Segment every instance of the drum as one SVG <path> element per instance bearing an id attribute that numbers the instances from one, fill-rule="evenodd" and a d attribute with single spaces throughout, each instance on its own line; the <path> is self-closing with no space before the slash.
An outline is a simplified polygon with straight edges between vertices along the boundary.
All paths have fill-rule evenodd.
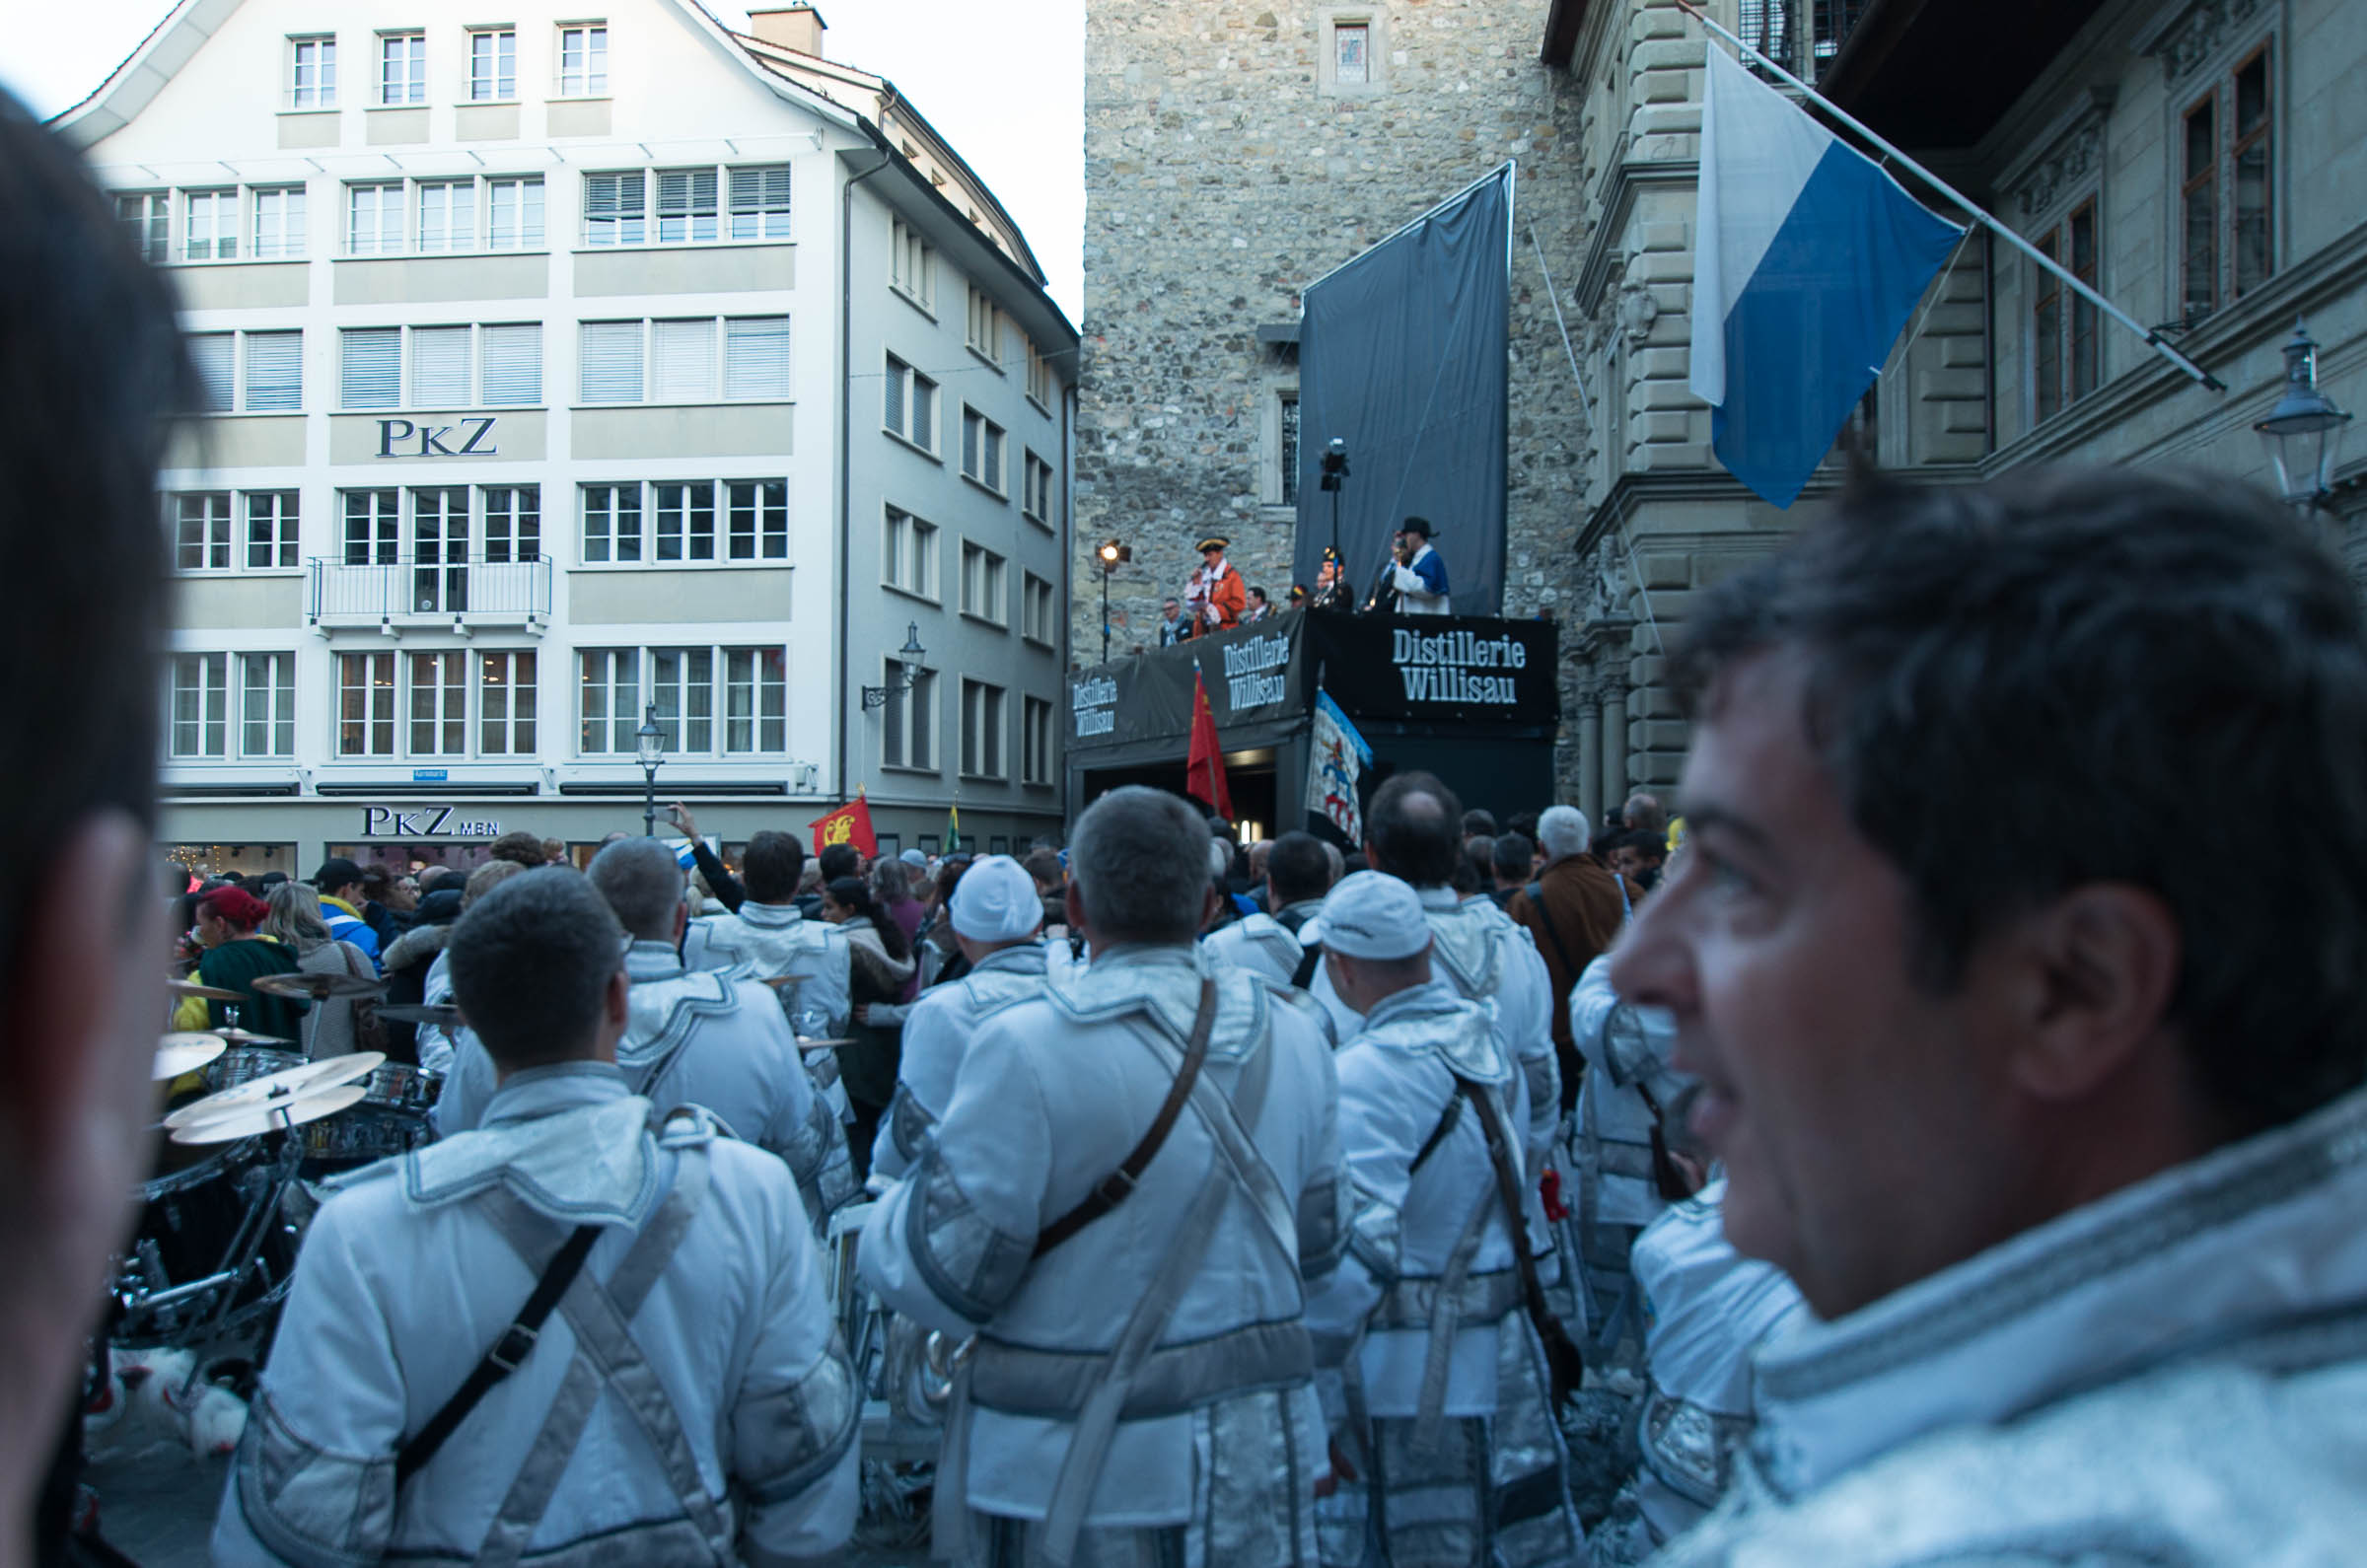
<path id="1" fill-rule="evenodd" d="M 271 1203 L 280 1172 L 271 1164 L 263 1139 L 204 1148 L 192 1162 L 161 1171 L 141 1186 L 144 1205 L 130 1245 L 118 1262 L 110 1342 L 128 1347 L 179 1345 L 209 1324 L 218 1332 L 238 1332 L 274 1308 L 291 1283 L 300 1239 L 296 1226 L 274 1214 L 243 1254 L 235 1251 L 242 1230 Z M 239 1271 L 236 1281 L 204 1282 Z"/>
<path id="2" fill-rule="evenodd" d="M 304 1127 L 307 1175 L 333 1173 L 405 1153 L 434 1137 L 427 1117 L 441 1091 L 442 1075 L 413 1066 L 387 1062 L 364 1079 L 365 1099 L 350 1109 Z"/>
<path id="3" fill-rule="evenodd" d="M 227 1050 L 201 1070 L 207 1093 L 217 1093 L 285 1069 L 302 1065 L 308 1059 L 300 1053 L 251 1047 L 239 1047 Z"/>

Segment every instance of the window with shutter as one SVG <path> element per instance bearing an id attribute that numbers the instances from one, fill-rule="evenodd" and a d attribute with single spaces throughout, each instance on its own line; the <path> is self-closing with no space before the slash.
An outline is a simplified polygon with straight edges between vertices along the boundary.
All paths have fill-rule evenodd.
<path id="1" fill-rule="evenodd" d="M 646 238 L 646 181 L 642 171 L 608 174 L 588 174 L 585 178 L 586 244 L 593 247 L 643 244 Z"/>
<path id="2" fill-rule="evenodd" d="M 663 170 L 656 172 L 657 193 L 658 243 L 668 244 L 715 240 L 718 232 L 717 176 L 714 168 L 689 170 Z"/>
<path id="3" fill-rule="evenodd" d="M 541 326 L 540 322 L 485 325 L 479 329 L 483 368 L 482 403 L 487 406 L 522 406 L 541 403 Z"/>
<path id="4" fill-rule="evenodd" d="M 715 395 L 715 322 L 713 318 L 652 321 L 652 400 L 666 402 L 712 401 Z"/>
<path id="5" fill-rule="evenodd" d="M 400 401 L 400 329 L 393 327 L 377 328 L 345 328 L 340 341 L 340 406 L 348 410 L 395 407 Z"/>
<path id="6" fill-rule="evenodd" d="M 788 165 L 735 168 L 729 171 L 731 237 L 736 240 L 789 239 L 791 178 Z"/>
<path id="7" fill-rule="evenodd" d="M 581 401 L 587 404 L 634 403 L 642 400 L 644 323 L 639 320 L 622 321 L 586 321 L 581 323 Z"/>
<path id="8" fill-rule="evenodd" d="M 302 330 L 246 333 L 246 375 L 244 407 L 250 411 L 282 411 L 302 408 Z"/>
<path id="9" fill-rule="evenodd" d="M 788 399 L 790 390 L 789 318 L 784 316 L 726 320 L 725 397 L 735 399 Z"/>
<path id="10" fill-rule="evenodd" d="M 203 412 L 229 412 L 233 407 L 235 334 L 228 332 L 190 334 L 186 339 L 189 356 L 198 376 L 203 395 Z"/>
<path id="11" fill-rule="evenodd" d="M 473 406 L 471 365 L 471 327 L 462 326 L 413 327 L 410 332 L 411 374 L 408 407 L 442 409 Z"/>

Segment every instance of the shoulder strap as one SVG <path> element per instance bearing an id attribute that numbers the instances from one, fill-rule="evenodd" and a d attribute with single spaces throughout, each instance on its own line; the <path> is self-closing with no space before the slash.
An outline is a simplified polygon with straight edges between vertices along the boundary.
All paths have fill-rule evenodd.
<path id="1" fill-rule="evenodd" d="M 1550 1374 L 1552 1402 L 1557 1409 L 1583 1386 L 1584 1369 L 1580 1353 L 1546 1304 L 1534 1258 L 1529 1252 L 1520 1182 L 1514 1167 L 1512 1150 L 1497 1106 L 1482 1086 L 1456 1073 L 1457 1091 L 1470 1102 L 1481 1124 L 1501 1203 L 1511 1231 L 1515 1263 L 1521 1281 L 1526 1311 L 1541 1341 Z"/>
<path id="2" fill-rule="evenodd" d="M 1175 1079 L 1151 1125 L 1115 1172 L 1095 1186 L 1082 1201 L 1040 1233 L 1031 1256 L 1040 1258 L 1120 1204 L 1132 1193 L 1141 1176 L 1169 1137 L 1198 1077 L 1211 1040 L 1217 1008 L 1217 986 L 1213 978 L 1203 978 L 1194 1026 Z"/>
<path id="3" fill-rule="evenodd" d="M 1301 959 L 1291 977 L 1291 986 L 1303 990 L 1308 988 L 1324 957 L 1324 948 L 1320 942 L 1304 945 Z"/>
<path id="4" fill-rule="evenodd" d="M 399 1450 L 395 1461 L 395 1490 L 425 1465 L 490 1390 L 516 1371 L 537 1344 L 539 1328 L 579 1273 L 604 1227 L 588 1223 L 577 1228 L 553 1257 L 516 1318 L 476 1364 L 461 1387 Z"/>
<path id="5" fill-rule="evenodd" d="M 1542 923 L 1548 940 L 1564 970 L 1574 983 L 1580 974 L 1580 966 L 1573 962 L 1550 916 L 1543 895 L 1542 881 L 1530 883 L 1524 891 Z"/>
<path id="6" fill-rule="evenodd" d="M 1409 1174 L 1419 1172 L 1459 1122 L 1465 1100 L 1459 1095 L 1449 1100 L 1435 1127 L 1419 1148 L 1409 1168 Z"/>

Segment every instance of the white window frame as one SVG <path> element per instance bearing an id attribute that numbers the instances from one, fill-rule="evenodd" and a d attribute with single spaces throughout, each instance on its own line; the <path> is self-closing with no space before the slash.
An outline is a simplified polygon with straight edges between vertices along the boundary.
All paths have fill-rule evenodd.
<path id="1" fill-rule="evenodd" d="M 398 564 L 402 553 L 402 512 L 400 492 L 397 487 L 374 485 L 341 489 L 338 493 L 336 545 L 332 559 L 339 564 L 350 566 Z"/>
<path id="2" fill-rule="evenodd" d="M 633 734 L 642 719 L 641 648 L 589 647 L 577 649 L 574 663 L 575 704 L 575 748 L 577 755 L 589 758 L 634 755 Z M 608 745 L 594 747 L 587 742 L 594 726 L 606 728 Z M 600 691 L 602 713 L 596 718 L 586 697 L 595 690 Z"/>
<path id="3" fill-rule="evenodd" d="M 577 755 L 592 760 L 631 756 L 642 714 L 654 703 L 668 755 L 730 760 L 786 754 L 787 649 L 780 644 L 678 644 L 579 648 L 575 662 Z M 603 729 L 605 746 L 586 745 L 588 730 Z M 586 697 L 597 690 L 602 711 L 596 718 Z M 744 726 L 748 746 L 734 746 L 735 728 Z M 745 694 L 746 713 L 734 715 L 735 699 Z M 661 672 L 670 661 L 675 669 L 670 678 Z M 629 708 L 617 700 L 630 691 Z M 747 678 L 734 678 L 744 667 Z"/>
<path id="4" fill-rule="evenodd" d="M 881 582 L 885 589 L 934 605 L 942 604 L 938 558 L 941 530 L 934 524 L 893 504 L 883 508 Z"/>
<path id="5" fill-rule="evenodd" d="M 410 107 L 426 106 L 428 87 L 425 31 L 414 29 L 395 29 L 378 33 L 378 87 L 374 107 Z M 397 75 L 398 62 L 404 67 Z"/>
<path id="6" fill-rule="evenodd" d="M 173 259 L 171 215 L 173 192 L 169 189 L 119 190 L 113 192 L 116 219 L 132 232 L 133 243 L 141 257 L 153 265 L 169 264 Z M 126 213 L 127 203 L 138 203 L 137 214 Z"/>
<path id="7" fill-rule="evenodd" d="M 397 683 L 398 660 L 392 650 L 337 653 L 333 720 L 333 754 L 339 758 L 395 758 L 402 729 Z M 360 746 L 350 746 L 351 727 L 358 727 Z M 382 731 L 385 745 L 378 743 Z"/>
<path id="8" fill-rule="evenodd" d="M 1006 374 L 1002 358 L 1003 327 L 1004 314 L 991 295 L 973 284 L 968 287 L 968 303 L 966 325 L 966 343 L 971 352 L 991 366 L 999 374 Z"/>
<path id="9" fill-rule="evenodd" d="M 963 411 L 963 441 L 961 470 L 964 477 L 1007 500 L 1009 436 L 1006 428 L 966 402 Z"/>
<path id="10" fill-rule="evenodd" d="M 542 175 L 484 176 L 483 207 L 485 214 L 484 249 L 497 251 L 539 251 L 547 249 L 545 186 Z M 506 225 L 501 220 L 500 202 L 505 190 L 515 187 L 514 220 Z"/>
<path id="11" fill-rule="evenodd" d="M 1026 348 L 1026 395 L 1041 411 L 1049 415 L 1052 397 L 1052 379 L 1049 358 L 1043 354 L 1030 334 L 1022 333 Z"/>
<path id="12" fill-rule="evenodd" d="M 233 492 L 226 489 L 174 492 L 170 497 L 174 563 L 176 572 L 182 575 L 230 574 L 239 570 L 238 534 Z"/>
<path id="13" fill-rule="evenodd" d="M 298 184 L 251 187 L 250 256 L 256 260 L 301 259 L 307 254 L 307 186 Z"/>
<path id="14" fill-rule="evenodd" d="M 1022 583 L 1021 629 L 1024 640 L 1047 648 L 1056 647 L 1057 633 L 1053 583 L 1032 571 L 1023 570 Z"/>
<path id="15" fill-rule="evenodd" d="M 541 559 L 541 525 L 540 488 L 538 484 L 477 485 L 475 502 L 479 524 L 479 555 L 484 563 L 494 565 L 531 562 Z M 494 502 L 497 495 L 503 498 L 498 508 Z"/>
<path id="16" fill-rule="evenodd" d="M 1021 783 L 1028 787 L 1049 787 L 1055 782 L 1052 776 L 1052 703 L 1040 697 L 1023 693 L 1021 708 Z"/>
<path id="17" fill-rule="evenodd" d="M 403 180 L 350 180 L 343 185 L 344 198 L 340 211 L 341 252 L 348 256 L 377 256 L 404 254 L 408 238 L 409 183 Z M 365 191 L 370 194 L 373 219 L 371 243 L 366 247 L 360 244 L 362 207 L 359 201 Z M 386 222 L 391 193 L 394 224 L 391 237 Z"/>
<path id="18" fill-rule="evenodd" d="M 1006 557 L 967 537 L 963 542 L 961 591 L 959 612 L 965 617 L 1008 629 L 1005 590 L 1008 574 Z"/>
<path id="19" fill-rule="evenodd" d="M 301 492 L 291 489 L 242 491 L 237 514 L 241 524 L 238 552 L 248 573 L 301 571 Z"/>
<path id="20" fill-rule="evenodd" d="M 608 61 L 608 25 L 602 20 L 559 23 L 553 56 L 553 97 L 564 99 L 604 98 L 609 96 Z M 582 56 L 571 73 L 568 59 L 571 46 Z"/>
<path id="21" fill-rule="evenodd" d="M 892 656 L 885 661 L 884 686 L 892 693 L 882 707 L 881 765 L 883 769 L 932 775 L 940 772 L 936 742 L 935 701 L 936 672 L 924 668 L 913 674 L 907 687 L 905 668 Z"/>
<path id="22" fill-rule="evenodd" d="M 170 661 L 167 717 L 167 752 L 174 760 L 227 760 L 231 728 L 228 652 L 217 651 L 176 651 Z M 193 706 L 192 716 L 183 718 L 184 702 Z"/>
<path id="23" fill-rule="evenodd" d="M 544 406 L 543 358 L 539 322 L 426 322 L 399 326 L 347 326 L 339 329 L 336 409 L 342 412 L 376 412 L 427 406 L 414 360 L 420 331 L 466 332 L 467 397 L 458 400 L 440 400 L 433 405 L 435 411 L 525 408 Z M 356 333 L 394 333 L 395 351 L 395 379 L 393 396 L 387 401 L 354 401 L 350 390 L 348 344 Z M 531 358 L 535 379 L 533 399 L 507 397 L 497 401 L 489 394 L 487 371 L 488 332 L 529 331 L 535 333 L 535 345 Z"/>
<path id="24" fill-rule="evenodd" d="M 469 648 L 430 648 L 405 650 L 402 662 L 401 724 L 404 757 L 465 758 L 470 754 L 472 665 Z M 421 680 L 423 667 L 435 672 L 434 680 Z M 421 745 L 423 732 L 431 744 Z"/>
<path id="25" fill-rule="evenodd" d="M 476 27 L 468 30 L 468 104 L 501 104 L 518 102 L 517 37 L 515 27 Z M 489 42 L 492 46 L 489 52 L 480 46 Z M 493 91 L 481 91 L 489 85 Z"/>
<path id="26" fill-rule="evenodd" d="M 579 562 L 587 566 L 609 565 L 639 566 L 649 545 L 640 480 L 608 482 L 587 482 L 577 484 L 578 512 L 577 534 Z M 599 544 L 596 552 L 593 533 L 596 518 L 600 524 Z M 623 544 L 628 535 L 631 542 L 631 554 L 624 553 Z"/>
<path id="27" fill-rule="evenodd" d="M 179 260 L 185 262 L 238 259 L 241 253 L 242 208 L 239 186 L 186 188 L 180 191 L 181 224 Z"/>
<path id="28" fill-rule="evenodd" d="M 589 320 L 579 322 L 577 406 L 698 406 L 721 403 L 790 402 L 794 371 L 788 316 L 770 316 L 616 319 Z M 588 377 L 594 366 L 593 341 L 612 342 L 618 355 L 636 339 L 628 328 L 638 327 L 638 395 L 593 397 Z M 705 390 L 697 395 L 660 396 L 660 380 L 670 343 L 679 352 L 697 336 L 686 329 L 703 325 L 707 356 Z M 739 360 L 738 355 L 777 341 L 778 362 L 774 365 Z M 763 382 L 757 395 L 733 395 L 735 384 L 745 388 L 752 379 Z"/>
<path id="29" fill-rule="evenodd" d="M 286 107 L 291 110 L 328 110 L 336 108 L 336 60 L 337 40 L 333 35 L 292 36 L 288 38 Z"/>
<path id="30" fill-rule="evenodd" d="M 788 562 L 789 495 L 786 478 L 736 478 L 719 481 L 719 506 L 722 512 L 723 560 L 728 563 Z M 742 554 L 740 546 L 745 539 L 749 553 Z"/>
<path id="31" fill-rule="evenodd" d="M 934 249 L 920 233 L 897 218 L 892 221 L 890 280 L 892 290 L 934 320 Z"/>
<path id="32" fill-rule="evenodd" d="M 288 759 L 294 756 L 295 703 L 295 655 L 287 651 L 242 652 L 238 657 L 239 682 L 238 750 L 242 759 Z M 250 743 L 256 726 L 261 726 L 264 741 L 259 748 Z"/>
<path id="33" fill-rule="evenodd" d="M 536 756 L 538 726 L 538 665 L 537 649 L 483 649 L 471 660 L 474 754 L 481 757 Z M 501 744 L 491 744 L 497 734 Z"/>
<path id="34" fill-rule="evenodd" d="M 406 218 L 410 226 L 413 249 L 421 255 L 471 252 L 484 249 L 480 235 L 477 181 L 472 176 L 450 178 L 427 178 L 410 180 Z M 431 243 L 431 202 L 438 210 L 435 240 Z"/>
<path id="35" fill-rule="evenodd" d="M 1055 528 L 1053 472 L 1052 465 L 1031 449 L 1024 449 L 1022 485 L 1020 501 L 1023 516 L 1049 531 Z"/>
<path id="36" fill-rule="evenodd" d="M 884 359 L 883 430 L 940 463 L 938 427 L 943 400 L 940 383 L 922 373 L 891 352 Z M 928 402 L 925 419 L 921 417 L 918 402 L 924 388 Z M 890 418 L 891 413 L 900 410 L 903 420 L 902 429 Z"/>
<path id="37" fill-rule="evenodd" d="M 725 166 L 725 240 L 741 244 L 788 241 L 792 236 L 791 224 L 794 214 L 794 180 L 790 164 Z M 776 182 L 778 202 L 774 202 Z"/>
<path id="38" fill-rule="evenodd" d="M 1008 779 L 1007 696 L 1007 687 L 967 677 L 961 681 L 960 775 L 965 778 L 999 781 Z"/>
<path id="39" fill-rule="evenodd" d="M 780 646 L 726 646 L 719 649 L 723 659 L 718 674 L 723 699 L 719 720 L 721 753 L 724 757 L 778 755 L 786 752 L 786 653 Z M 734 746 L 734 733 L 745 725 L 749 744 Z M 745 702 L 746 712 L 735 711 Z"/>

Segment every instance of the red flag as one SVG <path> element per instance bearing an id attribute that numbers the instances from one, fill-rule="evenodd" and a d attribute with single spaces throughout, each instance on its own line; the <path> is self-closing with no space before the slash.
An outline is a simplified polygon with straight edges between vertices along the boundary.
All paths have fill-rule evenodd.
<path id="1" fill-rule="evenodd" d="M 1187 762 L 1187 793 L 1207 803 L 1219 816 L 1230 821 L 1233 814 L 1218 733 L 1205 690 L 1203 677 L 1195 663 L 1193 716 Z"/>
<path id="2" fill-rule="evenodd" d="M 818 856 L 824 848 L 833 844 L 850 844 L 866 857 L 876 856 L 877 846 L 866 800 L 859 795 L 858 799 L 810 823 L 814 833 L 814 851 Z"/>

